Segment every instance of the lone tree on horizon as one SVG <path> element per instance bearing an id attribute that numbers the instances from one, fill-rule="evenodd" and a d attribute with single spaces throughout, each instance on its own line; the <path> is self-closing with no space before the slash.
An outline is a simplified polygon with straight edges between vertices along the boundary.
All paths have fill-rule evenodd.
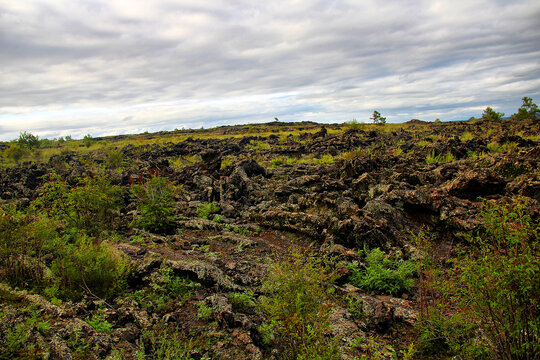
<path id="1" fill-rule="evenodd" d="M 379 125 L 384 125 L 386 122 L 386 117 L 382 117 L 380 113 L 376 110 L 373 113 L 372 117 L 369 118 L 374 121 L 373 122 L 373 123 Z"/>
<path id="2" fill-rule="evenodd" d="M 536 115 L 539 111 L 537 104 L 533 103 L 533 99 L 529 97 L 523 97 L 522 99 L 523 103 L 521 107 L 519 108 L 517 113 L 512 116 L 515 120 L 520 120 L 533 119 L 538 115 Z"/>

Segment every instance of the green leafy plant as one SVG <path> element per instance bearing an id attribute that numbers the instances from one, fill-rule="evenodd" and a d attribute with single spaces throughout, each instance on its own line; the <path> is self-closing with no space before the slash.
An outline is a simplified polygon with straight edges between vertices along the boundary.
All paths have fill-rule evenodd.
<path id="1" fill-rule="evenodd" d="M 98 313 L 93 316 L 89 321 L 88 319 L 88 324 L 94 328 L 98 333 L 108 334 L 112 332 L 113 329 L 112 326 L 105 318 L 102 313 Z"/>
<path id="2" fill-rule="evenodd" d="M 261 308 L 267 316 L 266 322 L 259 328 L 265 340 L 281 350 L 283 359 L 339 359 L 338 338 L 326 336 L 332 328 L 329 319 L 331 307 L 331 288 L 326 287 L 334 280 L 335 276 L 330 263 L 309 253 L 298 250 L 293 248 L 283 261 L 272 263 L 268 272 L 263 282 L 262 289 L 268 296 L 261 298 Z"/>
<path id="3" fill-rule="evenodd" d="M 366 264 L 365 269 L 360 269 L 355 266 L 350 266 L 351 274 L 350 281 L 353 285 L 369 291 L 381 292 L 396 295 L 410 291 L 414 283 L 414 277 L 417 267 L 416 263 L 410 260 L 397 259 L 386 255 L 382 250 L 376 248 L 366 253 Z"/>
<path id="4" fill-rule="evenodd" d="M 207 320 L 211 318 L 213 314 L 212 308 L 207 305 L 203 302 L 198 302 L 200 303 L 197 303 L 198 308 L 197 315 L 198 319 Z"/>
<path id="5" fill-rule="evenodd" d="M 131 187 L 132 196 L 137 204 L 137 216 L 131 225 L 156 233 L 162 233 L 173 234 L 177 226 L 173 208 L 173 202 L 175 194 L 177 190 L 169 181 L 166 177 L 154 176 L 143 184 L 133 184 Z"/>
<path id="6" fill-rule="evenodd" d="M 255 306 L 254 297 L 254 293 L 251 291 L 244 291 L 246 292 L 239 293 L 235 292 L 228 295 L 228 299 L 232 306 L 235 311 L 243 312 L 247 311 Z"/>
<path id="7" fill-rule="evenodd" d="M 202 204 L 198 206 L 196 210 L 199 217 L 203 219 L 207 219 L 213 214 L 214 214 L 218 213 L 221 209 L 219 205 L 213 202 L 208 202 Z"/>

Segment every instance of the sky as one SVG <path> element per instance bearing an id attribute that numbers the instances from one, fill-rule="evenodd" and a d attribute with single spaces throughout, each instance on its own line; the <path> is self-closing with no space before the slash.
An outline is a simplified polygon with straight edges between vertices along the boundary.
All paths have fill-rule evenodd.
<path id="1" fill-rule="evenodd" d="M 367 122 L 375 109 L 392 122 L 402 122 L 415 118 L 430 121 L 439 118 L 444 121 L 479 117 L 488 105 L 508 115 L 516 112 L 524 95 L 540 103 L 540 0 L 369 0 L 343 1 L 291 0 L 287 1 L 121 0 L 0 0 L 0 140 L 14 139 L 24 130 L 44 138 L 97 136 L 272 121 L 276 116 L 282 121 L 310 121 L 340 123 L 354 119 Z"/>

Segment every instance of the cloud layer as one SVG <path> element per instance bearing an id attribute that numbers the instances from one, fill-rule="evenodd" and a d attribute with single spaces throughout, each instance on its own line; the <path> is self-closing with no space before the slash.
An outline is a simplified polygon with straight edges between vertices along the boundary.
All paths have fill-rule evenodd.
<path id="1" fill-rule="evenodd" d="M 405 121 L 411 118 L 452 120 L 478 116 L 487 105 L 509 114 L 515 112 L 524 95 L 540 98 L 540 5 L 539 1 L 457 0 L 319 1 L 309 0 L 261 2 L 246 1 L 169 1 L 99 0 L 0 1 L 0 140 L 13 139 L 24 129 L 43 137 L 100 135 L 238 123 L 270 121 L 276 116 L 285 121 L 311 120 L 341 122 L 355 118 L 366 121 L 375 108 L 392 121 Z"/>

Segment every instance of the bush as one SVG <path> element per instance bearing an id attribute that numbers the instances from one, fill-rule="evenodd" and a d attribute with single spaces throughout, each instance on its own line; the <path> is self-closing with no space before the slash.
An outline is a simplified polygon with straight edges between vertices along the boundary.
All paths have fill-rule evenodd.
<path id="1" fill-rule="evenodd" d="M 174 233 L 176 226 L 176 220 L 172 206 L 176 189 L 169 181 L 166 177 L 154 176 L 143 185 L 133 184 L 131 188 L 132 196 L 136 200 L 138 213 L 137 217 L 132 224 L 137 227 L 140 227 L 148 231 L 156 233 L 165 233 L 169 234 Z"/>
<path id="2" fill-rule="evenodd" d="M 121 190 L 119 186 L 113 186 L 105 176 L 101 175 L 85 178 L 78 181 L 78 186 L 72 187 L 57 175 L 52 173 L 51 179 L 42 187 L 39 198 L 34 201 L 32 205 L 35 211 L 39 212 L 44 211 L 62 221 L 69 227 L 85 231 L 89 234 L 95 235 L 105 230 L 112 230 L 115 224 L 116 214 L 120 206 L 120 200 Z"/>
<path id="3" fill-rule="evenodd" d="M 63 297 L 74 299 L 78 299 L 84 293 L 88 293 L 95 296 L 108 298 L 121 292 L 126 286 L 126 279 L 130 270 L 128 261 L 121 253 L 108 243 L 104 242 L 98 243 L 89 238 L 83 237 L 74 244 L 64 243 L 61 247 L 59 255 L 53 262 L 51 266 L 51 271 L 58 279 L 60 292 Z"/>
<path id="4" fill-rule="evenodd" d="M 259 329 L 264 340 L 281 350 L 283 359 L 340 359 L 338 344 L 339 339 L 335 337 L 327 337 L 331 329 L 329 318 L 331 307 L 330 297 L 332 288 L 327 287 L 335 278 L 334 273 L 328 263 L 312 254 L 298 250 L 292 250 L 285 260 L 272 264 L 262 284 L 263 291 L 268 294 L 261 302 L 261 308 L 267 316 L 267 320 Z"/>
<path id="5" fill-rule="evenodd" d="M 57 224 L 45 217 L 33 216 L 17 211 L 14 205 L 7 205 L 0 208 L 0 277 L 12 285 L 25 287 L 36 286 L 40 286 L 43 280 L 44 274 L 44 269 L 42 258 L 48 252 L 52 251 L 54 240 L 58 238 L 58 234 L 56 231 Z"/>
<path id="6" fill-rule="evenodd" d="M 487 107 L 484 111 L 481 119 L 487 121 L 501 121 L 504 115 L 504 113 L 500 113 L 495 111 L 490 107 Z"/>
<path id="7" fill-rule="evenodd" d="M 366 260 L 366 266 L 363 271 L 354 266 L 350 267 L 352 274 L 349 281 L 354 285 L 365 290 L 385 293 L 395 295 L 410 291 L 414 283 L 413 277 L 416 271 L 417 267 L 416 263 L 409 260 L 395 259 L 388 256 L 377 247 L 367 253 Z"/>
<path id="8" fill-rule="evenodd" d="M 437 309 L 431 309 L 428 314 L 436 311 L 441 314 L 440 325 L 434 327 L 428 315 L 421 320 L 422 334 L 429 331 L 438 333 L 443 345 L 454 353 L 463 355 L 468 358 L 532 359 L 540 357 L 540 336 L 539 332 L 540 306 L 540 265 L 538 233 L 539 225 L 537 220 L 533 221 L 527 213 L 527 209 L 530 205 L 525 199 L 519 198 L 510 203 L 487 201 L 479 217 L 483 227 L 476 233 L 461 234 L 472 244 L 469 251 L 454 262 L 450 269 L 441 273 L 430 285 L 437 292 L 441 294 Z M 450 324 L 457 324 L 475 336 L 456 337 L 456 331 L 449 331 Z M 424 339 L 423 348 L 433 348 L 432 343 Z M 423 336 L 428 339 L 433 336 Z"/>

